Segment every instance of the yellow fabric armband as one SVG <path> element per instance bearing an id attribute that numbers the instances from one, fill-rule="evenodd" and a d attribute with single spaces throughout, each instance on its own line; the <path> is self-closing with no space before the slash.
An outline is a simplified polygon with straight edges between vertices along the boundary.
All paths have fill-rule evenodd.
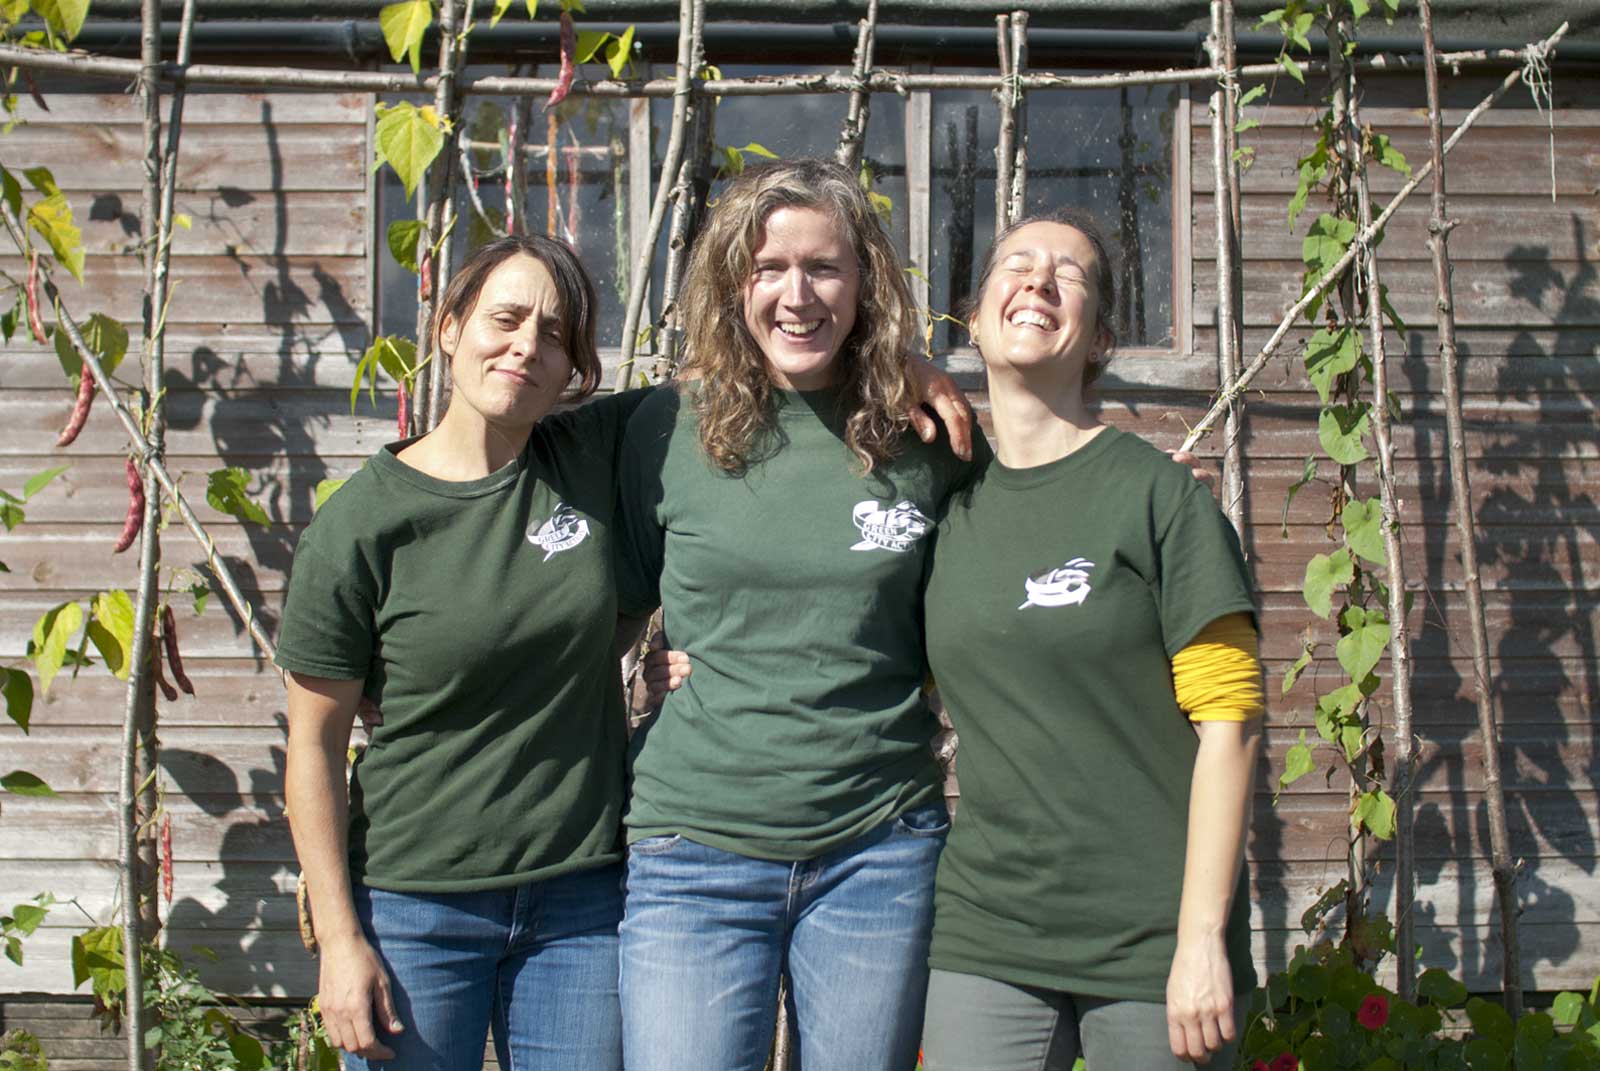
<path id="1" fill-rule="evenodd" d="M 1177 703 L 1193 721 L 1245 721 L 1264 714 L 1261 666 L 1257 655 L 1258 637 L 1249 614 L 1235 613 L 1215 619 L 1170 660 Z"/>

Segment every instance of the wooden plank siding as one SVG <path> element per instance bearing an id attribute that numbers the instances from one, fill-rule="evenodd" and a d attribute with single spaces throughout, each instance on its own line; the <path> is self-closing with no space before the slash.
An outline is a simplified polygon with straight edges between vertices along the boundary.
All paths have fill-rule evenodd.
<path id="1" fill-rule="evenodd" d="M 168 352 L 168 460 L 271 628 L 275 625 L 290 555 L 319 479 L 351 471 L 394 432 L 392 395 L 350 417 L 348 390 L 371 318 L 368 252 L 368 97 L 361 94 L 199 92 L 188 97 L 175 203 L 192 225 L 174 232 Z M 283 719 L 282 687 L 216 597 L 201 620 L 179 602 L 187 661 L 200 696 L 162 707 L 163 795 L 174 816 L 176 900 L 165 912 L 172 946 L 205 945 L 219 956 L 208 979 L 225 991 L 303 998 L 315 990 L 315 963 L 298 947 L 293 912 L 294 865 L 282 809 Z M 18 336 L 0 361 L 0 487 L 16 491 L 29 474 L 60 463 L 73 467 L 4 542 L 0 613 L 19 623 L 0 639 L 0 657 L 15 662 L 41 607 L 101 589 L 136 585 L 135 555 L 111 556 L 110 543 L 125 505 L 124 435 L 102 403 L 73 448 L 51 447 L 72 400 L 54 354 Z M 8 905 L 44 889 L 72 896 L 97 920 L 115 917 L 115 758 L 124 687 L 99 668 L 59 680 L 36 706 L 31 737 L 1 729 L 6 766 L 37 770 L 63 795 L 57 800 L 5 799 L 0 824 L 0 901 Z M 137 340 L 144 271 L 135 255 L 141 180 L 139 102 L 126 94 L 77 91 L 57 81 L 47 114 L 22 99 L 23 123 L 0 140 L 0 157 L 13 173 L 41 164 L 51 167 L 83 231 L 88 260 L 84 284 L 57 278 L 76 315 L 100 310 L 123 320 Z M 68 942 L 84 916 L 64 907 L 26 945 L 25 966 L 0 969 L 0 992 L 70 993 Z M 223 463 L 246 468 L 278 525 L 246 527 L 204 504 L 205 473 Z M 84 1034 L 81 1020 L 49 1053 L 53 1067 L 91 1067 L 96 1044 L 113 1060 L 117 1047 Z M 163 540 L 166 564 L 196 568 L 204 559 L 187 533 L 172 525 Z M 0 256 L 0 269 L 18 276 L 20 259 Z M 130 358 L 119 377 L 129 381 L 137 362 Z"/>
<path id="2" fill-rule="evenodd" d="M 1483 117 L 1446 162 L 1451 216 L 1462 221 L 1450 238 L 1475 506 L 1513 854 L 1521 863 L 1523 970 L 1528 987 L 1547 989 L 1592 983 L 1597 964 L 1595 743 L 1600 681 L 1596 652 L 1600 523 L 1594 489 L 1600 469 L 1596 414 L 1600 393 L 1600 113 L 1577 103 L 1593 99 L 1594 81 L 1568 78 L 1555 117 L 1555 201 L 1551 201 L 1548 130 L 1521 90 Z M 1495 989 L 1499 967 L 1469 645 L 1445 444 L 1425 186 L 1394 216 L 1380 250 L 1382 279 L 1409 329 L 1402 340 L 1390 335 L 1392 382 L 1404 417 L 1395 434 L 1406 568 L 1417 601 L 1412 616 L 1418 758 L 1418 932 L 1424 963 L 1459 970 L 1472 988 Z M 1285 511 L 1285 493 L 1308 455 L 1320 455 L 1315 432 L 1317 402 L 1301 371 L 1298 346 L 1257 379 L 1246 409 L 1244 446 L 1250 554 L 1263 600 L 1263 652 L 1269 669 L 1269 763 L 1261 771 L 1251 847 L 1257 937 L 1279 933 L 1292 945 L 1298 916 L 1317 890 L 1342 878 L 1343 784 L 1309 776 L 1272 805 L 1270 791 L 1285 748 L 1312 724 L 1316 677 L 1281 697 L 1280 681 L 1308 626 L 1325 643 L 1335 634 L 1306 609 L 1298 594 L 1306 559 L 1331 547 L 1328 485 L 1308 486 Z M 1240 136 L 1257 153 L 1241 188 L 1246 357 L 1255 353 L 1300 291 L 1300 239 L 1320 208 L 1314 197 L 1292 233 L 1285 218 L 1299 157 L 1313 145 L 1312 108 L 1292 102 L 1250 111 L 1263 125 Z M 1195 359 L 1216 353 L 1214 204 L 1206 114 L 1195 109 L 1192 160 Z M 1426 115 L 1414 80 L 1367 80 L 1361 117 L 1419 165 L 1427 159 Z M 1448 80 L 1447 127 L 1492 84 L 1475 76 Z M 1400 186 L 1400 176 L 1376 168 L 1372 185 L 1379 206 Z M 1330 647 L 1308 673 L 1338 681 Z M 1288 947 L 1266 943 L 1266 964 L 1280 965 Z M 1377 906 L 1392 906 L 1392 888 L 1383 888 Z M 1387 683 L 1377 699 L 1387 719 Z"/>
<path id="3" fill-rule="evenodd" d="M 1513 852 L 1522 862 L 1524 981 L 1540 990 L 1589 985 L 1600 957 L 1595 794 L 1600 548 L 1600 363 L 1600 109 L 1600 81 L 1557 78 L 1557 203 L 1550 204 L 1546 130 L 1527 107 L 1489 113 L 1449 161 L 1467 420 L 1489 625 L 1502 717 Z M 365 194 L 367 98 L 360 95 L 200 93 L 189 99 L 178 204 L 194 222 L 174 240 L 168 458 L 273 631 L 291 556 L 319 479 L 347 474 L 393 435 L 393 396 L 349 410 L 350 379 L 371 318 Z M 166 912 L 168 942 L 214 949 L 208 981 L 241 994 L 303 999 L 315 988 L 315 965 L 299 947 L 291 898 L 296 869 L 283 812 L 283 690 L 220 599 L 198 620 L 179 602 L 187 661 L 199 695 L 161 706 L 164 798 L 173 815 L 176 901 Z M 1454 968 L 1477 991 L 1497 988 L 1498 962 L 1461 582 L 1450 511 L 1423 193 L 1390 226 L 1382 270 L 1409 330 L 1394 365 L 1404 422 L 1396 431 L 1409 570 L 1419 593 L 1413 613 L 1420 754 L 1418 931 L 1426 964 Z M 1283 750 L 1310 724 L 1315 680 L 1336 677 L 1331 658 L 1286 698 L 1277 685 L 1313 618 L 1298 595 L 1305 559 L 1329 547 L 1327 491 L 1311 486 L 1284 512 L 1284 493 L 1316 446 L 1315 405 L 1293 353 L 1263 374 L 1245 409 L 1248 546 L 1261 590 L 1272 727 L 1258 777 L 1251 855 L 1254 942 L 1261 967 L 1280 968 L 1299 939 L 1299 914 L 1343 872 L 1344 788 L 1310 776 L 1271 801 Z M 50 447 L 72 401 L 53 355 L 19 338 L 0 357 L 0 487 L 15 491 L 29 474 L 57 463 L 74 466 L 0 545 L 0 658 L 19 661 L 37 615 L 60 601 L 135 581 L 135 556 L 109 554 L 124 509 L 123 434 L 103 407 L 69 451 Z M 63 794 L 56 801 L 6 797 L 0 820 L 0 906 L 49 888 L 108 920 L 115 900 L 115 778 L 124 689 L 99 669 L 61 678 L 36 706 L 31 736 L 0 724 L 5 765 L 39 772 Z M 139 198 L 137 102 L 118 94 L 52 93 L 48 115 L 21 101 L 28 122 L 0 140 L 0 157 L 11 170 L 48 162 L 67 191 L 90 248 L 86 285 L 63 285 L 76 313 L 102 309 L 137 324 L 141 271 L 126 251 Z M 1193 353 L 1134 354 L 1113 362 L 1103 398 L 1105 418 L 1171 448 L 1204 409 L 1216 375 L 1209 127 L 1201 101 L 1190 116 L 1190 169 Z M 1309 109 L 1295 102 L 1262 109 L 1244 189 L 1246 347 L 1260 345 L 1299 290 L 1299 240 L 1282 221 L 1297 157 L 1310 146 Z M 85 1016 L 83 1006 L 59 1001 L 71 988 L 66 946 L 82 916 L 61 908 L 28 944 L 26 966 L 0 965 L 0 993 L 48 993 L 52 999 L 0 1005 L 0 1026 Z M 1419 80 L 1372 85 L 1365 117 L 1417 163 L 1426 158 Z M 247 528 L 203 505 L 204 472 L 222 462 L 246 468 L 275 523 Z M 51 1067 L 84 1071 L 104 1064 L 65 1026 Z M 201 554 L 180 527 L 166 530 L 167 563 L 197 567 Z M 1487 82 L 1465 78 L 1450 90 L 1453 107 L 1476 99 Z M 1385 176 L 1374 184 L 1380 199 L 1399 184 Z"/>

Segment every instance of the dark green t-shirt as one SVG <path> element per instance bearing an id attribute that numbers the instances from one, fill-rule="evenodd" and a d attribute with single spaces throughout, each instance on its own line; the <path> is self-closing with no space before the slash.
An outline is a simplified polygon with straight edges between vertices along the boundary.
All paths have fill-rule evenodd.
<path id="1" fill-rule="evenodd" d="M 992 462 L 942 519 L 927 599 L 929 659 L 959 739 L 960 807 L 939 868 L 932 966 L 1098 997 L 1162 1002 L 1175 946 L 1187 832 L 1187 808 L 1198 738 L 1174 698 L 1169 659 L 1218 616 L 1255 609 L 1239 542 L 1204 485 L 1138 437 L 1107 428 L 1080 450 L 1053 463 L 1020 471 Z M 1226 934 L 1237 991 L 1253 986 L 1246 897 L 1241 879 Z"/>
<path id="2" fill-rule="evenodd" d="M 397 443 L 383 449 L 324 504 L 297 546 L 276 662 L 286 670 L 335 679 L 362 679 L 384 716 L 351 774 L 349 849 L 354 880 L 393 892 L 459 892 L 509 886 L 619 860 L 619 817 L 624 795 L 625 726 L 618 668 L 611 645 L 616 619 L 613 547 L 617 453 L 622 429 L 644 392 L 627 392 L 542 420 L 517 460 L 483 479 L 461 482 L 435 480 L 396 459 Z"/>
<path id="3" fill-rule="evenodd" d="M 629 425 L 623 453 L 623 507 L 632 561 L 619 578 L 625 610 L 661 602 L 670 643 L 690 655 L 694 673 L 632 743 L 632 798 L 626 818 L 630 840 L 670 833 L 750 857 L 793 861 L 823 854 L 920 802 L 939 798 L 941 778 L 928 744 L 939 728 L 921 693 L 925 677 L 920 598 L 933 521 L 949 491 L 969 471 L 942 440 L 928 446 L 908 433 L 901 455 L 865 474 L 845 444 L 833 392 L 782 392 L 777 397 L 777 433 L 746 472 L 732 476 L 712 467 L 701 450 L 692 396 L 662 390 L 641 406 Z"/>

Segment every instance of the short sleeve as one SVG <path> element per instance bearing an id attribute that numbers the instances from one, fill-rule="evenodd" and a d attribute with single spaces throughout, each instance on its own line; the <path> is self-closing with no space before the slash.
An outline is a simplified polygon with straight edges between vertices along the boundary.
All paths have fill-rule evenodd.
<path id="1" fill-rule="evenodd" d="M 586 448 L 604 450 L 614 460 L 618 458 L 625 432 L 632 416 L 642 402 L 659 388 L 649 387 L 616 392 L 598 397 L 549 418 L 551 429 L 569 435 Z"/>
<path id="2" fill-rule="evenodd" d="M 375 647 L 375 591 L 366 571 L 359 566 L 353 546 L 343 555 L 325 555 L 317 537 L 321 534 L 314 525 L 303 535 L 293 561 L 275 664 L 284 670 L 333 679 L 367 679 Z"/>
<path id="3" fill-rule="evenodd" d="M 654 419 L 660 406 L 654 404 L 635 414 L 623 438 L 619 463 L 619 507 L 615 545 L 619 612 L 640 617 L 653 611 L 660 603 L 660 579 L 664 564 L 665 529 L 660 516 L 663 493 L 662 469 L 673 422 Z M 676 410 L 676 395 L 668 400 Z"/>
<path id="4" fill-rule="evenodd" d="M 1184 648 L 1211 621 L 1234 612 L 1256 615 L 1253 586 L 1237 535 L 1205 486 L 1193 480 L 1185 470 L 1181 478 L 1189 484 L 1171 493 L 1179 498 L 1158 534 L 1157 561 L 1157 600 L 1160 612 L 1164 647 L 1169 658 Z M 1158 489 L 1171 484 L 1158 481 Z"/>

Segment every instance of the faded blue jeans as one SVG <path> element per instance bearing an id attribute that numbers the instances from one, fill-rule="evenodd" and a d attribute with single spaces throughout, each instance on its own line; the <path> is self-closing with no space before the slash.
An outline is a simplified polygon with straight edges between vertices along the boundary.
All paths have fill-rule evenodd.
<path id="1" fill-rule="evenodd" d="M 762 1071 L 771 1045 L 781 976 L 789 979 L 788 1012 L 795 1029 L 795 1065 L 803 1071 L 911 1071 L 915 1066 L 926 988 L 934 874 L 950 821 L 941 802 L 913 808 L 830 854 L 791 863 L 748 858 L 673 835 L 642 839 L 630 848 L 621 950 L 625 1064 L 629 1071 Z"/>
<path id="2" fill-rule="evenodd" d="M 480 1071 L 490 1029 L 502 1071 L 618 1071 L 621 1065 L 621 1029 L 617 987 L 617 927 L 622 910 L 621 866 L 614 864 L 509 888 L 477 892 L 434 894 L 388 892 L 359 886 L 354 892 L 357 912 L 366 934 L 389 972 L 403 1032 L 392 1035 L 380 1030 L 379 1039 L 397 1053 L 394 1060 L 370 1061 L 346 1054 L 346 1071 Z"/>

